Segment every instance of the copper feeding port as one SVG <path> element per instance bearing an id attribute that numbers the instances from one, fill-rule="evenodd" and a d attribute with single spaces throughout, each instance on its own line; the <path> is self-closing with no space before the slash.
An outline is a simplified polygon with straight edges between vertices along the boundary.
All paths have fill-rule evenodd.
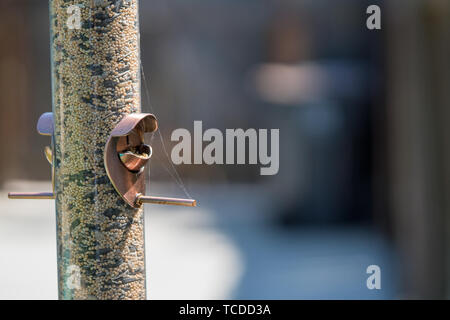
<path id="1" fill-rule="evenodd" d="M 119 157 L 122 163 L 129 171 L 137 173 L 144 169 L 145 166 L 152 154 L 152 150 L 150 146 L 143 144 L 138 147 L 130 148 L 130 150 L 125 150 L 119 153 Z"/>
<path id="2" fill-rule="evenodd" d="M 52 188 L 53 192 L 12 192 L 8 193 L 8 198 L 11 199 L 55 199 L 54 186 L 54 177 L 53 154 L 53 134 L 54 128 L 53 113 L 48 112 L 41 115 L 38 121 L 37 126 L 37 130 L 40 135 L 48 136 L 52 137 L 51 147 L 49 146 L 45 147 L 44 152 L 45 156 L 47 160 L 51 166 Z"/>
<path id="3" fill-rule="evenodd" d="M 153 114 L 138 113 L 127 115 L 120 121 L 112 131 L 106 143 L 104 157 L 106 171 L 109 178 L 115 189 L 128 204 L 134 208 L 140 208 L 144 203 L 186 206 L 196 206 L 196 201 L 192 199 L 186 199 L 163 197 L 150 196 L 144 195 L 145 191 L 145 168 L 152 154 L 152 148 L 144 143 L 144 134 L 156 131 L 158 127 L 156 118 Z"/>

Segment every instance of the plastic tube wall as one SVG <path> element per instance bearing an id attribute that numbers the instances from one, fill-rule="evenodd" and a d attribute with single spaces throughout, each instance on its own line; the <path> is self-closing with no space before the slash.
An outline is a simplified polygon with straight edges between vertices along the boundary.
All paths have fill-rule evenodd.
<path id="1" fill-rule="evenodd" d="M 57 225 L 59 299 L 146 299 L 145 280 L 144 234 L 143 211 L 134 209 L 127 205 L 113 187 L 106 174 L 103 157 L 105 143 L 113 127 L 128 113 L 140 112 L 140 78 L 138 0 L 50 0 L 53 111 L 55 124 L 55 150 L 54 154 Z"/>

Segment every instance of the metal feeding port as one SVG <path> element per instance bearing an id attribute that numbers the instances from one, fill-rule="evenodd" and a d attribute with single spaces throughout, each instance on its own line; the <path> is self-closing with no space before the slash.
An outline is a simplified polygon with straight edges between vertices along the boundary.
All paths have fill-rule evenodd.
<path id="1" fill-rule="evenodd" d="M 106 144 L 104 158 L 106 171 L 115 189 L 130 206 L 137 208 L 146 203 L 175 205 L 190 206 L 196 206 L 196 201 L 191 199 L 184 199 L 161 197 L 145 196 L 145 180 L 144 169 L 152 154 L 152 148 L 144 143 L 144 134 L 156 131 L 158 126 L 156 118 L 151 114 L 141 113 L 126 115 L 117 125 L 113 130 Z"/>
<path id="2" fill-rule="evenodd" d="M 11 192 L 7 194 L 10 199 L 55 199 L 55 185 L 54 180 L 55 178 L 53 162 L 53 155 L 54 143 L 53 136 L 54 128 L 53 117 L 52 113 L 48 112 L 41 115 L 38 121 L 37 125 L 37 129 L 38 133 L 42 135 L 51 137 L 51 146 L 46 146 L 44 149 L 44 154 L 47 160 L 51 166 L 52 188 L 52 192 L 31 192 L 21 193 Z"/>

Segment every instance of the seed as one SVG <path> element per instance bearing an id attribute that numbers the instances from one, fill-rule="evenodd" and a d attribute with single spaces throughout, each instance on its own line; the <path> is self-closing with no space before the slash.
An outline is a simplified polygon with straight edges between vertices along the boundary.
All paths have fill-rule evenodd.
<path id="1" fill-rule="evenodd" d="M 139 36 L 137 0 L 120 1 L 112 0 L 50 0 L 52 61 L 53 69 L 52 73 L 55 129 L 55 163 L 59 288 L 59 297 L 65 299 L 145 299 L 144 219 L 142 210 L 133 209 L 124 202 L 107 177 L 103 161 L 103 149 L 111 131 L 124 115 L 140 110 Z M 80 6 L 82 29 L 69 29 L 66 24 L 68 17 L 67 8 L 72 5 Z M 118 281 L 113 279 L 122 274 L 127 276 Z"/>

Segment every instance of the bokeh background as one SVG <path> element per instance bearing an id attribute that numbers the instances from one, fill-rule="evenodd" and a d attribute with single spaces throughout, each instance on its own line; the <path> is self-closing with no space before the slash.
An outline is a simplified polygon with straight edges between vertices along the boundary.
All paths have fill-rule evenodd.
<path id="1" fill-rule="evenodd" d="M 145 76 L 142 83 L 143 111 L 155 113 L 159 119 L 162 139 L 152 139 L 154 153 L 149 194 L 185 196 L 183 185 L 200 204 L 196 209 L 146 206 L 146 251 L 149 299 L 379 299 L 450 298 L 450 96 L 450 2 L 446 0 L 238 0 L 141 0 L 140 16 L 142 61 Z M 0 224 L 0 299 L 57 299 L 55 214 L 53 201 L 15 201 L 7 199 L 7 191 L 50 191 L 50 169 L 43 155 L 43 149 L 50 141 L 36 133 L 35 124 L 40 114 L 51 110 L 48 8 L 46 0 L 0 0 Z M 276 176 L 259 176 L 259 165 L 182 165 L 176 167 L 181 179 L 177 177 L 164 150 L 172 150 L 171 134 L 177 127 L 193 130 L 193 120 L 203 120 L 203 128 L 280 128 L 280 170 Z M 382 30 L 368 30 L 366 8 L 373 3 L 381 7 Z M 368 290 L 366 268 L 373 263 L 381 268 L 381 290 Z"/>

